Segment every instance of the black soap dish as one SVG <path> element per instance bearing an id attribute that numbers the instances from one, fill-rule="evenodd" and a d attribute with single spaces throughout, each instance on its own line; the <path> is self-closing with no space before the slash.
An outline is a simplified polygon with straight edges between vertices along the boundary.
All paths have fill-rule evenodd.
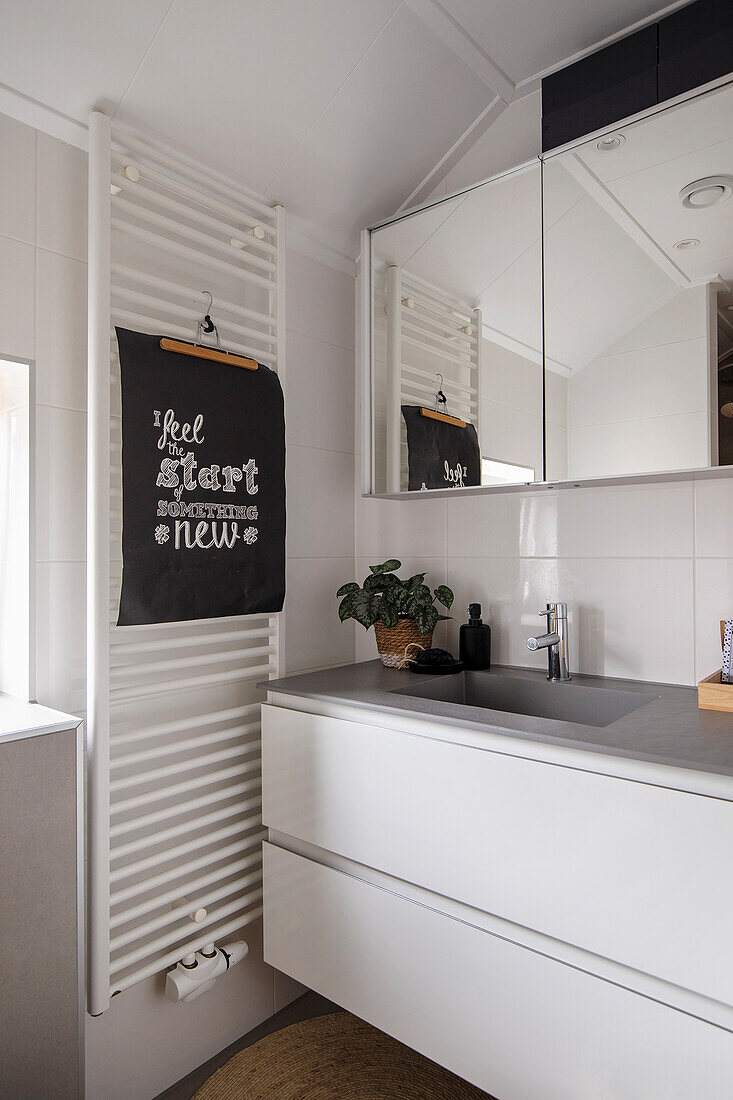
<path id="1" fill-rule="evenodd" d="M 414 658 L 408 659 L 407 666 L 412 672 L 423 674 L 436 674 L 457 673 L 462 671 L 464 667 L 463 662 L 455 659 L 448 651 L 437 648 L 420 651 Z"/>

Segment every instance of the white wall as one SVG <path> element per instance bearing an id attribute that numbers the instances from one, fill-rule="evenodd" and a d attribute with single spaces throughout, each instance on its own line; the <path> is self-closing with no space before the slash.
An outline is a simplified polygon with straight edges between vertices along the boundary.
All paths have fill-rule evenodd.
<path id="1" fill-rule="evenodd" d="M 705 285 L 685 289 L 567 379 L 568 449 L 567 477 L 574 478 L 621 475 L 671 469 L 692 469 L 706 466 L 710 460 L 708 289 Z M 553 470 L 551 476 L 557 480 L 561 475 Z"/>
<path id="2" fill-rule="evenodd" d="M 44 704 L 83 715 L 85 700 L 86 166 L 84 152 L 0 115 L 0 354 L 35 359 L 37 375 L 37 431 L 36 466 L 37 698 Z M 353 436 L 354 350 L 353 276 L 303 253 L 329 254 L 301 239 L 287 253 L 287 365 L 286 382 L 288 529 L 284 659 L 290 672 L 353 660 L 354 624 L 339 624 L 334 590 L 352 574 L 354 557 Z M 184 1007 L 163 1000 L 159 977 L 116 997 L 103 1017 L 87 1021 L 87 1096 L 92 1100 L 148 1100 L 264 1019 L 294 995 L 294 985 L 277 976 L 263 984 L 259 945 L 252 935 L 252 955 L 204 997 Z"/>
<path id="3" fill-rule="evenodd" d="M 368 564 L 392 555 L 404 560 L 410 570 L 429 569 L 429 584 L 448 583 L 456 593 L 454 618 L 447 631 L 456 652 L 457 631 L 469 602 L 481 601 L 493 630 L 494 659 L 499 663 L 542 668 L 544 658 L 525 649 L 526 638 L 542 624 L 536 613 L 549 600 L 566 600 L 570 607 L 572 671 L 691 685 L 720 666 L 719 619 L 733 616 L 733 480 L 703 482 L 538 491 L 520 494 L 406 501 L 358 500 L 356 529 L 358 572 L 365 573 Z M 365 638 L 357 634 L 357 658 L 374 657 L 373 631 Z"/>
<path id="4" fill-rule="evenodd" d="M 540 365 L 485 338 L 483 342 L 482 385 L 481 456 L 509 463 L 514 463 L 532 468 L 535 472 L 533 480 L 542 479 L 542 369 Z"/>
<path id="5" fill-rule="evenodd" d="M 28 365 L 0 360 L 0 691 L 27 700 L 31 696 L 30 561 L 30 373 Z"/>

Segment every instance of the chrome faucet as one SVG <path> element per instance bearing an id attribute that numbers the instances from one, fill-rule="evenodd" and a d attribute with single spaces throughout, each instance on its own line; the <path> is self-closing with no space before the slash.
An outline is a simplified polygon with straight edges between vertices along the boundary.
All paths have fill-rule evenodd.
<path id="1" fill-rule="evenodd" d="M 567 681 L 571 679 L 569 669 L 567 604 L 563 603 L 548 603 L 546 609 L 537 613 L 543 616 L 547 616 L 547 634 L 528 638 L 526 645 L 529 650 L 534 651 L 544 648 L 548 649 L 548 680 L 555 681 Z"/>

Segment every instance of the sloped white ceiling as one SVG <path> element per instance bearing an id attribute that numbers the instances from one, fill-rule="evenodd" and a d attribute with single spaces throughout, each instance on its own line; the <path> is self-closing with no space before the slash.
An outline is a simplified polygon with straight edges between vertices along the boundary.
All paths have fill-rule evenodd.
<path id="1" fill-rule="evenodd" d="M 493 103 L 492 119 L 536 74 L 663 8 L 657 0 L 511 0 L 310 0 L 105 0 L 3 0 L 0 45 L 0 78 L 6 86 L 81 123 L 95 107 L 112 113 L 122 125 L 134 126 L 185 150 L 264 195 L 276 198 L 344 251 L 354 255 L 360 227 L 397 209 L 453 148 L 468 148 L 479 134 L 472 128 Z"/>

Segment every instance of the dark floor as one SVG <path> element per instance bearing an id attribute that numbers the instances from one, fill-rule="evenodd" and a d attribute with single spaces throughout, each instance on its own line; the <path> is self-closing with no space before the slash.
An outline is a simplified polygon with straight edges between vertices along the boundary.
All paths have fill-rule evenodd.
<path id="1" fill-rule="evenodd" d="M 210 1076 L 237 1053 L 262 1038 L 286 1026 L 332 1012 L 340 1010 L 338 1006 L 313 992 L 309 992 L 242 1037 L 181 1080 L 160 1094 L 154 1100 L 189 1100 Z"/>

